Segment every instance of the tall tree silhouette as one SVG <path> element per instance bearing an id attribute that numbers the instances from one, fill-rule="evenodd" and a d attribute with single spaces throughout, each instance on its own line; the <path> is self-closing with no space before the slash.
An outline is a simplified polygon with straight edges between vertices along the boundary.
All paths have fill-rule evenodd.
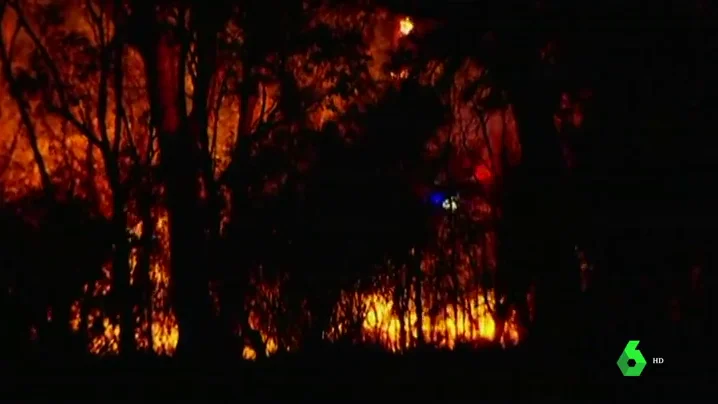
<path id="1" fill-rule="evenodd" d="M 209 285 L 208 270 L 204 269 L 208 256 L 208 241 L 204 233 L 208 227 L 205 204 L 200 197 L 200 180 L 212 191 L 214 178 L 206 174 L 208 157 L 207 123 L 210 83 L 215 74 L 217 38 L 218 32 L 223 31 L 231 10 L 225 1 L 212 7 L 198 2 L 163 3 L 143 2 L 131 2 L 132 12 L 129 23 L 143 28 L 128 33 L 130 43 L 138 48 L 144 59 L 153 126 L 158 130 L 163 181 L 166 187 L 166 199 L 170 222 L 172 290 L 173 300 L 181 329 L 178 352 L 198 358 L 201 351 L 210 348 L 211 306 L 208 291 Z M 198 68 L 193 81 L 192 110 L 188 113 L 185 86 L 188 52 L 193 44 Z M 168 27 L 167 22 L 174 14 L 180 23 Z"/>

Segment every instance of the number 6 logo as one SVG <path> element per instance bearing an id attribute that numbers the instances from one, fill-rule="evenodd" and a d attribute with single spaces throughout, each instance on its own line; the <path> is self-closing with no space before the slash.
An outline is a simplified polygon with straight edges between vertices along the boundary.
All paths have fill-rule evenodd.
<path id="1" fill-rule="evenodd" d="M 617 364 L 624 376 L 640 376 L 647 363 L 641 352 L 637 347 L 640 341 L 636 340 L 630 340 L 627 344 L 618 360 Z M 629 360 L 634 360 L 635 363 L 632 367 L 629 363 Z"/>

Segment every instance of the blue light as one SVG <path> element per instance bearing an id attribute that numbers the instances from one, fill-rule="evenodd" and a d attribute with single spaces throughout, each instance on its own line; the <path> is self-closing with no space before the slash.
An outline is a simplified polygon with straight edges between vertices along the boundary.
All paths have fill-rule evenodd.
<path id="1" fill-rule="evenodd" d="M 447 199 L 446 195 L 440 192 L 432 192 L 430 195 L 430 202 L 434 205 L 438 206 L 442 206 L 443 202 Z"/>

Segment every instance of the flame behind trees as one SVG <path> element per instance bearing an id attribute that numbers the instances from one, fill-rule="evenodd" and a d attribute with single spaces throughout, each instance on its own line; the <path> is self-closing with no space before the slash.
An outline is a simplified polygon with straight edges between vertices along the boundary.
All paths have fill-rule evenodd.
<path id="1" fill-rule="evenodd" d="M 107 261 L 69 307 L 52 307 L 72 313 L 71 328 L 88 337 L 92 352 L 130 352 L 142 348 L 170 354 L 179 349 L 205 349 L 209 341 L 224 338 L 247 358 L 295 348 L 310 338 L 367 340 L 397 351 L 428 342 L 449 348 L 460 342 L 494 341 L 515 344 L 520 336 L 514 311 L 498 309 L 506 299 L 493 290 L 496 274 L 496 201 L 491 198 L 492 181 L 501 176 L 503 148 L 515 161 L 521 153 L 509 105 L 482 109 L 491 93 L 487 86 L 474 87 L 484 70 L 468 61 L 456 73 L 439 60 L 402 67 L 396 81 L 393 67 L 379 65 L 402 47 L 392 37 L 416 31 L 413 21 L 349 6 L 304 8 L 301 1 L 280 6 L 264 1 L 242 9 L 228 2 L 210 10 L 192 2 L 175 5 L 117 1 L 112 4 L 16 1 L 3 3 L 3 107 L 20 119 L 2 119 L 2 149 L 12 151 L 2 178 L 4 200 L 20 202 L 37 191 L 54 200 L 68 197 L 87 201 L 108 225 L 112 248 Z M 365 210 L 367 234 L 421 235 L 390 247 L 391 239 L 362 240 L 361 223 L 326 223 L 325 232 L 344 231 L 348 239 L 328 245 L 306 243 L 318 221 L 302 221 L 286 212 L 305 198 L 313 202 L 301 216 L 319 218 L 330 210 L 340 219 L 351 209 Z M 451 217 L 424 209 L 421 188 L 467 183 L 460 208 Z M 323 278 L 333 293 L 320 299 L 306 294 L 306 283 Z M 446 113 L 428 124 L 401 111 L 428 109 L 421 116 Z M 328 180 L 344 188 L 349 199 L 321 188 Z M 347 158 L 322 171 L 333 149 Z M 434 91 L 430 87 L 445 79 L 449 70 L 450 91 Z M 374 169 L 384 170 L 368 185 L 360 178 Z M 326 257 L 315 250 L 334 247 L 344 253 Z M 352 195 L 367 200 L 372 204 L 353 205 Z M 383 202 L 393 191 L 403 196 Z M 348 253 L 357 261 L 346 263 Z"/>
<path id="2" fill-rule="evenodd" d="M 400 20 L 400 26 L 399 30 L 402 35 L 409 35 L 412 31 L 414 29 L 414 25 L 412 21 L 409 17 L 406 17 Z"/>

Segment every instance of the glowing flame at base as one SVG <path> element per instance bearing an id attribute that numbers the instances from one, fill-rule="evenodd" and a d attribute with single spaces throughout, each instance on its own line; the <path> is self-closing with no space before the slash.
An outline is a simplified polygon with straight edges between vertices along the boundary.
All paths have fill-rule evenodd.
<path id="1" fill-rule="evenodd" d="M 354 343 L 378 345 L 389 351 L 399 353 L 416 347 L 420 339 L 430 346 L 452 349 L 461 344 L 479 346 L 493 342 L 505 347 L 516 345 L 520 338 L 516 312 L 510 311 L 508 318 L 500 319 L 493 314 L 497 301 L 494 291 L 477 289 L 458 293 L 455 300 L 447 299 L 447 293 L 435 293 L 430 283 L 422 284 L 421 317 L 419 322 L 414 281 L 400 293 L 389 283 L 378 283 L 368 292 L 348 291 L 343 293 L 335 308 L 331 329 L 326 331 L 325 337 L 329 342 L 351 337 Z M 151 258 L 150 281 L 153 289 L 151 315 L 135 309 L 136 321 L 135 339 L 140 350 L 151 350 L 160 355 L 173 355 L 179 339 L 179 325 L 167 302 L 167 289 L 169 285 L 168 261 L 169 241 L 166 211 L 157 210 L 155 232 L 163 248 Z M 75 302 L 71 309 L 71 328 L 78 333 L 85 326 L 90 350 L 93 354 L 118 354 L 120 327 L 118 318 L 106 314 L 91 305 L 86 308 L 84 324 L 82 320 L 82 304 L 90 304 L 84 299 Z M 247 308 L 249 327 L 260 335 L 267 357 L 281 349 L 289 351 L 299 346 L 298 342 L 287 346 L 286 341 L 280 348 L 279 337 L 271 320 L 273 314 L 268 312 L 281 305 L 280 289 L 259 282 L 255 285 L 258 293 Z M 86 286 L 86 296 L 101 297 L 109 295 L 111 283 L 111 265 L 104 267 L 105 278 L 97 282 L 90 291 Z M 242 358 L 253 361 L 258 355 L 245 338 Z M 137 261 L 136 257 L 130 257 L 133 268 Z M 133 226 L 135 233 L 142 226 Z M 268 305 L 256 303 L 264 300 Z M 400 294 L 402 302 L 396 301 Z"/>
<path id="2" fill-rule="evenodd" d="M 169 238 L 167 213 L 161 209 L 156 209 L 154 232 L 161 247 L 157 254 L 152 254 L 150 260 L 151 306 L 144 314 L 135 306 L 135 341 L 139 350 L 151 350 L 158 355 L 172 355 L 175 351 L 179 338 L 179 327 L 174 314 L 169 307 L 167 292 L 170 280 L 167 264 L 169 260 Z M 109 295 L 111 291 L 112 269 L 111 263 L 107 263 L 103 269 L 104 277 L 93 285 L 85 285 L 85 291 L 87 299 L 77 300 L 72 304 L 70 326 L 73 331 L 80 332 L 83 325 L 82 304 L 88 305 L 84 324 L 88 339 L 89 351 L 95 355 L 119 354 L 120 323 L 118 318 L 104 314 L 100 309 L 92 308 L 88 300 Z M 130 266 L 133 277 L 137 274 L 136 267 L 138 260 L 134 251 L 130 258 Z M 141 235 L 142 223 L 139 222 L 129 230 L 139 239 Z"/>
<path id="3" fill-rule="evenodd" d="M 484 293 L 480 290 L 460 298 L 460 303 L 439 305 L 426 298 L 422 308 L 421 329 L 424 342 L 437 347 L 452 349 L 458 344 L 468 344 L 477 345 L 497 340 L 503 347 L 515 345 L 519 342 L 518 324 L 514 313 L 507 320 L 502 332 L 490 310 L 495 304 L 494 292 Z M 400 352 L 415 347 L 418 340 L 418 318 L 415 301 L 410 300 L 403 311 L 396 310 L 392 297 L 393 292 L 383 293 L 374 292 L 365 294 L 344 295 L 344 303 L 350 304 L 338 306 L 337 316 L 338 326 L 328 334 L 330 339 L 337 339 L 347 332 L 346 317 L 358 314 L 363 319 L 361 323 L 361 342 L 376 344 L 392 352 Z M 357 300 L 358 305 L 353 305 L 356 310 L 347 311 L 340 307 L 352 307 L 350 300 Z"/>

